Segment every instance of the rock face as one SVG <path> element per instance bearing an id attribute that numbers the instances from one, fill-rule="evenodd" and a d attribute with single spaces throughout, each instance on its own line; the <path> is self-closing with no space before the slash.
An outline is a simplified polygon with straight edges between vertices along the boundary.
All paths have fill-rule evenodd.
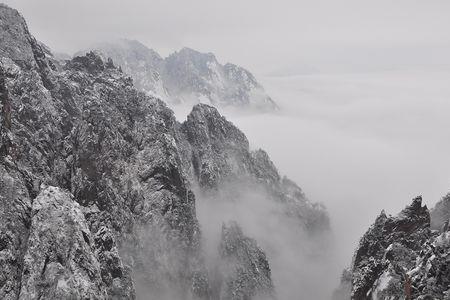
<path id="1" fill-rule="evenodd" d="M 140 293 L 140 287 L 169 286 L 171 290 L 204 297 L 208 290 L 200 256 L 200 232 L 195 213 L 195 200 L 182 173 L 181 162 L 175 142 L 177 124 L 171 111 L 159 100 L 145 96 L 134 89 L 131 79 L 127 77 L 109 61 L 104 61 L 94 53 L 75 58 L 60 66 L 54 65 L 28 31 L 22 17 L 14 10 L 1 5 L 0 10 L 3 38 L 1 64 L 2 102 L 1 135 L 2 197 L 1 208 L 2 243 L 0 263 L 5 271 L 0 286 L 0 297 L 14 299 L 36 289 L 40 282 L 31 274 L 25 277 L 28 256 L 37 255 L 28 245 L 33 234 L 33 208 L 42 183 L 68 190 L 82 207 L 91 234 L 89 247 L 79 246 L 77 257 L 90 258 L 86 262 L 93 271 L 88 271 L 90 282 L 102 282 L 97 296 L 106 295 L 110 298 L 134 298 L 135 290 Z M 140 233 L 158 231 L 148 239 Z M 151 276 L 140 276 L 151 268 Z M 131 280 L 130 273 L 141 280 Z M 27 278 L 26 291 L 23 281 Z M 54 294 L 55 300 L 62 294 Z M 67 283 L 69 288 L 76 283 Z"/>
<path id="2" fill-rule="evenodd" d="M 274 299 L 274 289 L 271 277 L 271 271 L 265 253 L 258 246 L 255 240 L 244 236 L 242 230 L 237 223 L 233 222 L 223 226 L 220 248 L 220 254 L 222 261 L 220 267 L 220 277 L 221 275 L 220 288 L 216 288 L 220 294 L 217 298 L 226 300 L 250 299 L 254 298 L 259 299 Z"/>
<path id="3" fill-rule="evenodd" d="M 53 187 L 42 189 L 40 193 L 34 200 L 31 212 L 32 218 L 24 260 L 20 297 L 24 299 L 39 299 L 44 297 L 54 299 L 104 299 L 107 294 L 101 278 L 100 264 L 91 248 L 94 243 L 92 236 L 80 207 L 69 193 Z"/>
<path id="4" fill-rule="evenodd" d="M 138 89 L 143 91 L 151 95 L 156 95 L 167 101 L 169 95 L 163 82 L 160 72 L 164 65 L 164 60 L 158 53 L 139 42 L 134 40 L 120 39 L 115 41 L 98 43 L 92 46 L 91 50 L 96 50 L 105 61 L 109 58 L 113 59 L 115 65 L 120 66 L 124 73 L 128 74 L 133 77 L 134 86 Z M 87 51 L 81 51 L 75 55 L 84 55 Z"/>
<path id="5" fill-rule="evenodd" d="M 239 186 L 248 188 L 263 189 L 272 200 L 277 203 L 282 203 L 287 215 L 302 223 L 298 226 L 305 228 L 310 232 L 329 230 L 329 220 L 326 210 L 322 205 L 310 202 L 305 196 L 300 188 L 292 181 L 285 177 L 281 177 L 266 152 L 260 149 L 252 152 L 249 148 L 249 142 L 242 132 L 218 113 L 216 109 L 204 104 L 197 104 L 180 128 L 182 132 L 192 147 L 182 154 L 185 161 L 190 161 L 186 168 L 186 172 L 193 182 L 197 182 L 204 191 L 213 192 L 220 186 L 238 183 Z M 234 192 L 239 194 L 239 189 Z"/>
<path id="6" fill-rule="evenodd" d="M 170 103 L 204 103 L 219 107 L 230 107 L 249 108 L 261 110 L 273 110 L 277 108 L 276 104 L 267 94 L 251 73 L 243 68 L 229 63 L 221 65 L 212 53 L 201 53 L 189 48 L 184 48 L 164 59 L 153 50 L 136 41 L 122 39 L 114 42 L 102 43 L 92 46 L 89 51 L 94 50 L 100 52 L 105 59 L 109 57 L 128 74 L 133 77 L 136 87 L 149 94 L 155 94 Z M 85 54 L 85 50 L 77 54 Z"/>
<path id="7" fill-rule="evenodd" d="M 450 232 L 439 232 L 430 230 L 430 215 L 426 206 L 422 206 L 422 198 L 418 197 L 396 217 L 387 216 L 383 211 L 375 222 L 362 238 L 354 256 L 351 268 L 343 274 L 341 287 L 335 292 L 334 299 L 450 299 L 450 291 L 449 287 L 450 279 L 449 267 L 450 255 Z"/>
<path id="8" fill-rule="evenodd" d="M 432 229 L 440 230 L 445 223 L 449 221 L 450 221 L 450 193 L 446 195 L 435 205 L 435 206 L 431 211 L 431 225 Z"/>
<path id="9" fill-rule="evenodd" d="M 281 177 L 264 151 L 250 152 L 246 136 L 219 114 L 216 109 L 205 105 L 196 105 L 185 123 L 181 124 L 176 121 L 172 111 L 159 99 L 136 90 L 130 77 L 126 76 L 113 62 L 93 52 L 62 62 L 55 59 L 52 53 L 30 35 L 25 22 L 18 12 L 0 4 L 0 98 L 1 104 L 0 125 L 0 299 L 59 299 L 249 299 L 260 294 L 271 294 L 273 290 L 269 265 L 262 249 L 251 239 L 244 236 L 237 225 L 225 226 L 222 238 L 226 246 L 220 248 L 224 259 L 233 260 L 235 273 L 218 273 L 232 289 L 213 286 L 204 261 L 200 227 L 196 214 L 196 199 L 191 187 L 198 186 L 201 193 L 220 191 L 222 184 L 232 181 L 244 181 L 267 190 L 275 201 L 281 203 L 301 227 L 311 231 L 328 229 L 328 218 L 322 206 L 310 203 L 294 183 Z M 152 54 L 143 50 L 143 56 Z"/>

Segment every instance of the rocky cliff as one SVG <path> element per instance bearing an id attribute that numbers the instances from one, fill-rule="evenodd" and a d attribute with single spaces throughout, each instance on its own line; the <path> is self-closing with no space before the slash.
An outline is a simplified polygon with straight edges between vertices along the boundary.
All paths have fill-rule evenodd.
<path id="1" fill-rule="evenodd" d="M 160 73 L 164 65 L 164 60 L 157 52 L 134 40 L 120 39 L 115 41 L 105 42 L 100 42 L 94 45 L 88 50 L 79 52 L 74 56 L 82 56 L 91 51 L 96 51 L 105 61 L 109 58 L 113 59 L 115 65 L 119 66 L 125 74 L 130 75 L 133 79 L 134 86 L 139 90 L 141 90 L 150 95 L 156 95 L 164 100 L 168 100 L 169 95 Z"/>
<path id="2" fill-rule="evenodd" d="M 184 103 L 204 103 L 219 107 L 234 107 L 263 110 L 273 110 L 277 108 L 276 104 L 266 93 L 263 88 L 249 71 L 241 67 L 228 63 L 224 65 L 220 64 L 212 53 L 202 53 L 189 48 L 184 48 L 163 59 L 155 51 L 136 41 L 122 39 L 117 41 L 98 43 L 86 51 L 82 51 L 77 54 L 81 55 L 93 50 L 98 51 L 106 60 L 109 56 L 125 73 L 130 75 L 134 80 L 136 87 L 149 94 L 155 94 L 171 104 Z"/>
<path id="3" fill-rule="evenodd" d="M 414 199 L 412 203 L 396 216 L 387 216 L 384 211 L 378 216 L 374 223 L 361 239 L 354 256 L 350 269 L 344 271 L 340 288 L 335 292 L 334 299 L 450 299 L 450 232 L 447 227 L 440 230 L 431 230 L 430 225 L 430 214 L 426 206 L 422 206 L 422 199 L 419 197 Z M 442 209 L 438 205 L 436 209 Z"/>
<path id="4" fill-rule="evenodd" d="M 5 299 L 174 299 L 249 299 L 258 295 L 275 295 L 269 264 L 262 248 L 235 224 L 223 229 L 221 246 L 217 249 L 223 262 L 233 262 L 233 272 L 211 272 L 204 260 L 201 231 L 196 212 L 196 197 L 193 192 L 213 194 L 219 193 L 226 182 L 246 182 L 267 192 L 271 199 L 284 207 L 283 215 L 293 219 L 300 229 L 311 232 L 328 230 L 328 218 L 324 208 L 309 201 L 294 183 L 281 177 L 264 151 L 250 151 L 245 135 L 218 113 L 216 109 L 205 105 L 196 106 L 183 124 L 177 123 L 171 110 L 160 100 L 134 89 L 133 81 L 110 59 L 104 59 L 93 51 L 61 63 L 29 33 L 26 23 L 17 11 L 0 4 L 0 94 L 1 106 L 0 125 L 0 298 Z"/>
<path id="5" fill-rule="evenodd" d="M 430 212 L 431 216 L 431 228 L 437 230 L 441 229 L 444 224 L 450 220 L 450 193 L 442 197 L 442 198 L 435 206 Z"/>
<path id="6" fill-rule="evenodd" d="M 217 298 L 234 300 L 237 299 L 274 299 L 274 289 L 271 277 L 271 272 L 268 261 L 264 252 L 257 244 L 256 241 L 245 236 L 237 223 L 233 222 L 222 226 L 221 242 L 219 250 L 222 261 L 218 270 L 218 275 L 222 277 L 219 283 L 221 286 L 215 289 L 218 293 Z"/>

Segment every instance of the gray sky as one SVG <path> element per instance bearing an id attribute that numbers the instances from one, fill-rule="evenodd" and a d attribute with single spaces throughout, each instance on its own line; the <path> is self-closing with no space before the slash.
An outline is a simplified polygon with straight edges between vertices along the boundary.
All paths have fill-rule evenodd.
<path id="1" fill-rule="evenodd" d="M 30 29 L 35 36 L 55 50 L 72 53 L 99 40 L 123 37 L 137 39 L 165 55 L 186 45 L 201 51 L 215 53 L 221 62 L 229 61 L 245 66 L 258 75 L 273 74 L 280 75 L 302 73 L 317 69 L 323 72 L 334 71 L 354 71 L 403 67 L 450 67 L 450 0 L 381 0 L 373 1 L 351 0 L 280 0 L 276 1 L 242 0 L 217 1 L 211 0 L 154 0 L 150 1 L 90 0 L 7 0 L 6 3 L 22 12 L 29 24 Z"/>

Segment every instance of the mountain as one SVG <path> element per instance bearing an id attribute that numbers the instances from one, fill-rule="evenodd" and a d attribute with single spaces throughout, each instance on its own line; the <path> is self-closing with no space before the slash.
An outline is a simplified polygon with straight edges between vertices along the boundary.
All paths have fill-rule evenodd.
<path id="1" fill-rule="evenodd" d="M 431 228 L 436 230 L 441 229 L 442 225 L 447 221 L 450 220 L 450 193 L 449 193 L 443 197 L 435 206 L 430 212 L 431 216 Z"/>
<path id="2" fill-rule="evenodd" d="M 204 104 L 195 105 L 184 124 L 177 122 L 173 113 L 162 100 L 142 92 L 134 87 L 133 80 L 110 60 L 92 52 L 64 61 L 59 60 L 30 34 L 24 18 L 15 10 L 0 3 L 0 125 L 0 299 L 256 299 L 276 297 L 278 286 L 274 283 L 270 255 L 274 250 L 265 247 L 251 229 L 265 223 L 248 226 L 253 220 L 223 221 L 221 231 L 210 237 L 218 242 L 209 250 L 205 245 L 210 224 L 200 223 L 197 213 L 200 204 L 207 204 L 214 200 L 239 206 L 246 199 L 245 190 L 256 197 L 257 204 L 245 208 L 248 216 L 266 203 L 278 209 L 270 215 L 278 221 L 289 221 L 282 228 L 299 234 L 288 237 L 306 244 L 310 235 L 314 240 L 329 231 L 328 215 L 324 207 L 308 200 L 296 184 L 280 175 L 264 150 L 251 150 L 245 135 L 214 108 Z M 279 251 L 287 247 L 282 243 L 270 244 Z M 206 252 L 216 255 L 211 263 Z M 144 50 L 142 55 L 148 58 L 152 53 Z M 209 210 L 211 214 L 221 210 Z"/>
<path id="3" fill-rule="evenodd" d="M 229 63 L 221 65 L 212 53 L 201 53 L 189 48 L 184 48 L 170 55 L 164 59 L 158 54 L 137 41 L 123 39 L 112 42 L 98 43 L 86 51 L 77 52 L 83 54 L 92 50 L 97 51 L 106 59 L 110 57 L 126 73 L 132 77 L 137 88 L 151 94 L 155 94 L 172 104 L 181 103 L 204 103 L 219 107 L 230 107 L 249 108 L 261 110 L 273 110 L 277 108 L 276 104 L 267 94 L 251 73 L 243 68 Z"/>
<path id="4" fill-rule="evenodd" d="M 164 59 L 156 52 L 137 41 L 124 39 L 120 39 L 112 42 L 100 42 L 92 46 L 91 48 L 99 53 L 105 61 L 109 58 L 113 59 L 115 65 L 119 66 L 128 75 L 132 76 L 134 85 L 138 89 L 143 91 L 150 95 L 156 95 L 167 101 L 169 96 L 160 74 L 161 69 L 164 64 Z M 74 56 L 83 55 L 92 50 L 80 51 Z"/>
<path id="5" fill-rule="evenodd" d="M 334 299 L 338 300 L 349 299 L 450 299 L 450 270 L 449 266 L 450 256 L 450 232 L 448 228 L 448 218 L 445 226 L 440 230 L 432 230 L 430 226 L 430 213 L 426 206 L 422 206 L 422 198 L 418 197 L 396 216 L 387 216 L 384 211 L 377 217 L 374 223 L 361 239 L 354 256 L 350 269 L 344 271 L 341 281 L 341 285 L 334 295 Z M 442 206 L 438 205 L 434 210 L 440 210 Z"/>

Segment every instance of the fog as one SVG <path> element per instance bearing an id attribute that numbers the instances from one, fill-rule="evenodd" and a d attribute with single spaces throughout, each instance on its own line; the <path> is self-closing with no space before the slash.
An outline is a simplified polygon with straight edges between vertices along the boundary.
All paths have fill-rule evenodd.
<path id="1" fill-rule="evenodd" d="M 450 108 L 450 72 L 436 71 L 399 70 L 383 72 L 308 75 L 288 77 L 265 77 L 263 82 L 267 90 L 280 104 L 281 110 L 278 114 L 250 115 L 229 114 L 228 118 L 248 135 L 252 147 L 262 147 L 267 151 L 281 173 L 295 180 L 311 200 L 324 203 L 330 212 L 332 227 L 337 239 L 338 263 L 343 267 L 349 264 L 358 240 L 382 209 L 393 215 L 400 211 L 414 196 L 423 195 L 425 204 L 431 207 L 450 190 L 450 119 L 448 115 Z"/>
<path id="2" fill-rule="evenodd" d="M 338 270 L 338 266 L 333 249 L 334 244 L 330 235 L 324 234 L 314 236 L 305 232 L 300 219 L 289 217 L 286 213 L 286 207 L 283 203 L 277 202 L 260 188 L 242 182 L 221 185 L 218 193 L 208 194 L 197 191 L 196 196 L 197 216 L 201 225 L 206 257 L 206 264 L 210 270 L 214 270 L 220 260 L 218 253 L 222 224 L 232 221 L 236 221 L 245 235 L 256 240 L 265 253 L 270 265 L 272 278 L 275 288 L 276 299 L 312 299 L 321 300 L 330 299 L 331 292 L 337 283 L 335 275 Z"/>
<path id="3" fill-rule="evenodd" d="M 267 151 L 280 173 L 296 181 L 310 200 L 323 203 L 328 209 L 335 241 L 327 246 L 333 251 L 332 262 L 312 264 L 303 261 L 298 265 L 291 265 L 293 269 L 286 269 L 286 278 L 305 278 L 310 273 L 306 286 L 317 288 L 317 280 L 323 278 L 320 288 L 313 294 L 313 299 L 326 299 L 338 284 L 341 271 L 349 266 L 356 247 L 360 238 L 383 209 L 389 214 L 396 214 L 408 204 L 416 195 L 422 195 L 425 204 L 431 208 L 443 196 L 450 191 L 450 117 L 450 71 L 411 68 L 361 73 L 339 72 L 290 76 L 268 76 L 259 78 L 268 92 L 281 107 L 277 113 L 258 114 L 228 109 L 220 109 L 222 113 L 247 135 L 252 149 L 262 148 Z M 221 220 L 210 208 L 206 214 L 200 200 L 199 218 L 205 229 L 211 224 L 203 216 L 209 214 Z M 191 107 L 175 106 L 174 110 L 178 119 L 184 120 Z M 241 215 L 259 213 L 244 205 L 239 211 Z M 264 240 L 261 231 L 248 229 L 249 234 Z M 294 247 L 285 249 L 287 258 Z M 305 262 L 304 269 L 294 269 Z M 306 291 L 297 280 L 297 287 Z M 306 257 L 299 255 L 297 260 Z M 254 220 L 250 216 L 246 221 Z"/>

